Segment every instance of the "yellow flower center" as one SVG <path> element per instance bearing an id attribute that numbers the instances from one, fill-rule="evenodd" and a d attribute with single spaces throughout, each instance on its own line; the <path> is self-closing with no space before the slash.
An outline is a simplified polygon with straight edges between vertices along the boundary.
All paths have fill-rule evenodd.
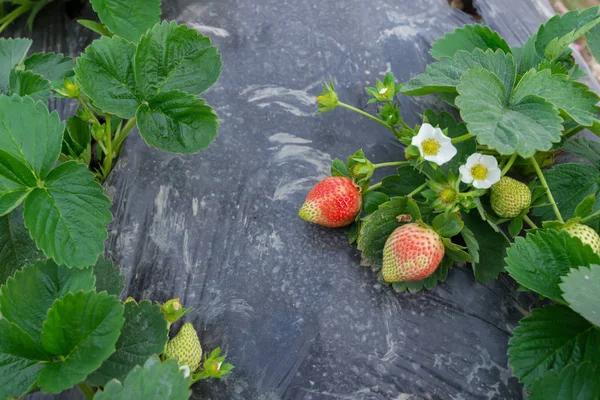
<path id="1" fill-rule="evenodd" d="M 447 204 L 450 204 L 455 202 L 457 198 L 457 193 L 455 189 L 450 187 L 448 187 L 443 189 L 440 193 L 440 197 L 443 202 Z"/>
<path id="2" fill-rule="evenodd" d="M 432 138 L 431 139 L 427 139 L 422 142 L 421 147 L 422 145 L 423 155 L 426 156 L 433 156 L 437 155 L 439 151 L 441 146 L 438 141 Z"/>
<path id="3" fill-rule="evenodd" d="M 474 180 L 483 180 L 487 177 L 488 173 L 488 169 L 482 164 L 477 164 L 471 168 L 471 174 Z"/>

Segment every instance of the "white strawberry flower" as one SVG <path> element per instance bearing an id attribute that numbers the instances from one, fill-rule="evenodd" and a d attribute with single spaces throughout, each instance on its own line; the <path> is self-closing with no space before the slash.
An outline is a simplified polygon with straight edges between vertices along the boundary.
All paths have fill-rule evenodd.
<path id="1" fill-rule="evenodd" d="M 419 149 L 421 155 L 425 160 L 433 162 L 438 165 L 441 165 L 451 160 L 456 155 L 457 150 L 451 142 L 451 139 L 444 134 L 440 128 L 435 128 L 431 125 L 425 122 L 421 127 L 417 135 L 412 138 L 411 144 Z"/>
<path id="2" fill-rule="evenodd" d="M 476 189 L 487 189 L 500 180 L 501 176 L 501 171 L 498 166 L 496 158 L 492 156 L 475 153 L 469 156 L 465 165 L 460 166 L 459 170 L 462 182 L 473 185 Z"/>

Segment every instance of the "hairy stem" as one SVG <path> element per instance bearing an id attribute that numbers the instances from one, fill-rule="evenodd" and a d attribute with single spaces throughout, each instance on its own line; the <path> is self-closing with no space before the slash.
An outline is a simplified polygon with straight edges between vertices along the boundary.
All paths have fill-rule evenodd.
<path id="1" fill-rule="evenodd" d="M 400 134 L 393 126 L 378 118 L 368 113 L 350 105 L 339 101 L 338 104 L 342 107 L 343 107 L 360 114 L 375 121 L 389 129 L 393 131 L 396 135 Z"/>
<path id="2" fill-rule="evenodd" d="M 523 221 L 527 223 L 532 229 L 538 229 L 537 225 L 530 219 L 528 215 L 523 215 Z"/>
<path id="3" fill-rule="evenodd" d="M 530 160 L 540 180 L 540 182 L 545 189 L 546 193 L 547 193 L 548 199 L 551 204 L 558 221 L 561 223 L 565 223 L 561 215 L 554 198 L 549 188 L 545 178 L 541 170 L 539 165 L 535 159 L 535 157 L 531 157 Z"/>
<path id="4" fill-rule="evenodd" d="M 517 153 L 513 154 L 506 164 L 502 170 L 502 176 L 507 175 L 505 174 L 509 171 L 517 157 Z"/>
<path id="5" fill-rule="evenodd" d="M 387 162 L 375 164 L 373 164 L 374 169 L 385 167 L 399 166 L 404 165 L 408 165 L 411 163 L 408 161 L 399 161 L 397 162 Z"/>
<path id="6" fill-rule="evenodd" d="M 26 3 L 21 5 L 0 19 L 0 32 L 4 31 L 12 22 L 27 12 L 33 7 L 33 3 Z"/>
<path id="7" fill-rule="evenodd" d="M 427 187 L 427 183 L 425 183 L 420 186 L 407 195 L 407 197 L 411 197 L 419 193 L 424 189 Z"/>
<path id="8" fill-rule="evenodd" d="M 373 185 L 369 187 L 366 191 L 367 192 L 369 192 L 377 189 L 382 186 L 382 182 L 380 182 L 378 183 Z"/>
<path id="9" fill-rule="evenodd" d="M 136 119 L 135 117 L 131 119 L 127 121 L 127 122 L 123 128 L 115 138 L 113 147 L 114 147 L 116 154 L 120 151 L 121 146 L 128 134 L 136 125 Z"/>
<path id="10" fill-rule="evenodd" d="M 91 114 L 94 119 L 96 123 L 100 124 L 95 114 L 89 107 L 86 103 L 81 97 L 82 96 L 77 96 L 76 98 L 77 100 L 87 112 Z"/>
<path id="11" fill-rule="evenodd" d="M 106 130 L 104 141 L 106 149 L 106 154 L 103 165 L 103 178 L 106 178 L 110 172 L 112 168 L 113 154 L 112 139 L 111 120 L 110 115 L 107 115 L 105 124 Z"/>
<path id="12" fill-rule="evenodd" d="M 452 139 L 451 142 L 454 144 L 462 142 L 467 140 L 473 137 L 473 135 L 469 133 L 467 133 L 465 134 Z"/>

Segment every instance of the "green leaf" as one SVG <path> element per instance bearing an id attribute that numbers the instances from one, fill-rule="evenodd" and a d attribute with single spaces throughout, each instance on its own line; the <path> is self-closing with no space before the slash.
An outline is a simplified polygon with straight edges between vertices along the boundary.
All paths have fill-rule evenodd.
<path id="1" fill-rule="evenodd" d="M 75 115 L 71 117 L 67 120 L 67 126 L 65 130 L 62 146 L 62 153 L 70 159 L 80 160 L 84 163 L 89 165 L 91 158 L 91 135 L 89 123 Z"/>
<path id="2" fill-rule="evenodd" d="M 363 210 L 367 213 L 371 213 L 377 210 L 380 205 L 383 204 L 389 200 L 389 198 L 386 194 L 379 192 L 375 191 L 371 191 L 365 193 L 363 197 Z"/>
<path id="3" fill-rule="evenodd" d="M 137 111 L 137 121 L 140 134 L 147 144 L 161 150 L 173 153 L 188 154 L 194 153 L 209 146 L 216 137 L 219 125 L 216 116 L 213 112 L 211 107 L 205 104 L 204 100 L 199 99 L 192 95 L 178 90 L 171 90 L 166 92 L 161 92 L 146 104 L 142 104 Z"/>
<path id="4" fill-rule="evenodd" d="M 0 150 L 0 215 L 5 215 L 20 205 L 25 199 L 30 192 L 32 187 L 36 187 L 36 178 L 28 167 L 19 160 L 4 151 Z"/>
<path id="5" fill-rule="evenodd" d="M 214 84 L 220 76 L 222 63 L 220 55 L 217 51 L 216 47 L 212 46 L 209 38 L 184 25 L 178 25 L 174 22 L 165 22 L 155 26 L 140 40 L 135 58 L 135 77 L 141 93 L 148 99 L 163 91 L 180 90 L 196 95 L 202 93 Z"/>
<path id="6" fill-rule="evenodd" d="M 584 218 L 590 215 L 594 211 L 594 207 L 596 202 L 596 194 L 590 194 L 583 199 L 577 206 L 573 214 L 574 217 Z"/>
<path id="7" fill-rule="evenodd" d="M 45 181 L 43 188 L 36 188 L 29 195 L 25 203 L 24 219 L 27 226 L 38 247 L 49 257 L 53 258 L 57 263 L 80 268 L 94 264 L 103 249 L 103 244 L 108 235 L 105 226 L 113 219 L 109 209 L 112 202 L 104 195 L 102 186 L 94 180 L 94 176 L 85 165 L 70 161 L 60 165 L 49 174 Z"/>
<path id="8" fill-rule="evenodd" d="M 8 278 L 25 265 L 45 258 L 42 252 L 38 250 L 24 225 L 21 209 L 18 209 L 0 218 L 0 285 L 4 284 Z"/>
<path id="9" fill-rule="evenodd" d="M 36 53 L 25 59 L 24 64 L 25 70 L 41 75 L 47 80 L 53 82 L 63 81 L 66 78 L 74 75 L 73 69 L 75 65 L 75 62 L 73 58 L 64 56 L 65 55 L 54 53 Z"/>
<path id="10" fill-rule="evenodd" d="M 535 45 L 537 51 L 540 56 L 544 56 L 549 59 L 553 59 L 559 56 L 568 46 L 571 43 L 584 34 L 600 22 L 598 18 L 598 7 L 592 7 L 580 12 L 576 10 L 568 12 L 561 16 L 557 14 L 539 28 Z"/>
<path id="11" fill-rule="evenodd" d="M 399 168 L 397 175 L 393 175 L 386 177 L 382 180 L 382 186 L 376 190 L 391 197 L 406 196 L 425 183 L 427 177 L 411 166 L 407 165 Z"/>
<path id="12" fill-rule="evenodd" d="M 564 304 L 560 287 L 561 277 L 567 274 L 571 268 L 600 263 L 600 257 L 588 246 L 584 246 L 578 238 L 570 236 L 566 231 L 558 232 L 554 230 L 541 230 L 527 234 L 526 238 L 517 237 L 507 252 L 506 269 L 518 283 L 544 296 Z"/>
<path id="13" fill-rule="evenodd" d="M 551 305 L 543 308 L 533 309 L 532 315 L 520 321 L 520 326 L 514 329 L 512 338 L 509 342 L 509 364 L 511 365 L 513 374 L 530 389 L 533 383 L 544 376 L 547 371 L 559 371 L 570 364 L 576 364 L 588 361 L 600 366 L 600 330 L 592 325 L 586 320 L 567 307 L 560 305 Z"/>
<path id="14" fill-rule="evenodd" d="M 404 224 L 396 220 L 398 216 L 404 214 L 411 214 L 414 220 L 418 219 L 421 215 L 416 215 L 418 208 L 413 200 L 403 197 L 394 197 L 384 204 L 371 214 L 364 218 L 357 242 L 358 248 L 362 253 L 362 265 L 370 266 L 377 270 L 381 268 L 383 257 L 383 249 L 388 237 L 395 229 Z"/>
<path id="15" fill-rule="evenodd" d="M 478 68 L 471 70 L 462 76 L 461 83 L 457 88 L 459 95 L 456 99 L 456 104 L 461 111 L 462 118 L 466 122 L 470 132 L 477 136 L 478 143 L 488 145 L 502 154 L 510 154 L 517 153 L 524 158 L 532 156 L 537 151 L 546 151 L 550 149 L 553 143 L 560 141 L 562 130 L 562 120 L 552 105 L 539 97 L 531 95 L 522 97 L 510 96 L 510 91 L 496 75 L 484 69 Z"/>
<path id="16" fill-rule="evenodd" d="M 0 150 L 7 152 L 28 167 L 40 179 L 44 180 L 57 161 L 60 151 L 64 128 L 64 123 L 60 122 L 57 112 L 49 113 L 45 105 L 40 102 L 36 102 L 30 97 L 20 97 L 15 95 L 10 97 L 0 95 Z"/>
<path id="17" fill-rule="evenodd" d="M 129 373 L 123 383 L 115 380 L 109 382 L 102 391 L 97 392 L 93 399 L 98 400 L 145 400 L 150 399 L 173 400 L 187 400 L 190 396 L 192 391 L 189 390 L 190 378 L 185 378 L 183 374 L 179 372 L 177 362 L 173 360 L 168 360 L 162 363 L 158 357 L 152 356 L 146 362 L 143 367 L 137 366 Z"/>
<path id="18" fill-rule="evenodd" d="M 8 39 L 4 38 L 0 38 L 0 65 L 3 65 L 0 69 L 0 93 L 8 93 L 10 81 L 10 73 L 12 69 L 23 61 L 32 43 L 32 40 L 23 38 Z"/>
<path id="19" fill-rule="evenodd" d="M 558 108 L 569 117 L 573 119 L 578 123 L 584 126 L 590 126 L 596 121 L 599 110 L 596 105 L 600 99 L 596 94 L 590 91 L 587 85 L 577 82 L 571 81 L 564 75 L 554 74 L 548 69 L 537 72 L 532 70 L 527 72 L 519 82 L 512 95 L 511 102 L 521 102 L 526 96 L 533 95 L 538 96 L 544 99 Z"/>
<path id="20" fill-rule="evenodd" d="M 578 365 L 570 364 L 559 372 L 553 371 L 548 372 L 538 381 L 533 386 L 533 394 L 527 399 L 532 400 L 600 400 L 600 365 L 594 364 L 589 362 L 585 362 Z"/>
<path id="21" fill-rule="evenodd" d="M 113 33 L 126 39 L 132 42 L 137 43 L 141 36 L 149 29 L 160 21 L 161 9 L 160 0 L 90 0 L 94 10 L 98 15 L 100 19 Z"/>
<path id="22" fill-rule="evenodd" d="M 50 83 L 41 75 L 28 71 L 12 70 L 10 76 L 10 90 L 11 94 L 22 96 L 20 97 L 29 96 L 36 101 L 47 102 L 51 94 Z"/>
<path id="23" fill-rule="evenodd" d="M 431 289 L 439 283 L 445 281 L 447 277 L 449 269 L 453 267 L 453 262 L 451 258 L 447 257 L 444 257 L 440 264 L 433 274 L 427 278 L 422 280 L 409 282 L 398 282 L 392 283 L 392 287 L 396 292 L 401 293 L 407 291 L 411 293 L 416 293 L 423 289 Z"/>
<path id="24" fill-rule="evenodd" d="M 568 152 L 579 156 L 591 162 L 596 168 L 600 169 L 600 143 L 581 137 L 579 138 L 573 139 L 566 141 L 564 145 L 564 149 Z"/>
<path id="25" fill-rule="evenodd" d="M 348 177 L 350 176 L 344 162 L 337 158 L 335 158 L 332 163 L 331 168 L 331 175 L 334 176 Z"/>
<path id="26" fill-rule="evenodd" d="M 510 236 L 514 237 L 518 236 L 523 229 L 523 218 L 519 217 L 517 217 L 511 221 L 508 228 Z"/>
<path id="27" fill-rule="evenodd" d="M 496 32 L 492 30 L 487 26 L 476 24 L 474 25 L 466 25 L 460 28 L 455 29 L 452 33 L 447 33 L 443 38 L 437 39 L 435 43 L 431 46 L 430 54 L 438 60 L 443 57 L 453 57 L 457 51 L 462 50 L 470 52 L 476 49 L 485 50 L 490 49 L 494 51 L 500 49 L 506 53 L 511 53 L 511 49 L 504 39 Z"/>
<path id="28" fill-rule="evenodd" d="M 32 388 L 37 380 L 44 365 L 51 360 L 51 357 L 18 326 L 3 318 L 0 321 L 0 398 L 5 399 L 8 397 L 19 396 L 25 393 Z"/>
<path id="29" fill-rule="evenodd" d="M 93 267 L 93 273 L 96 278 L 95 288 L 97 292 L 106 291 L 111 295 L 120 296 L 125 286 L 125 276 L 120 273 L 120 269 L 118 265 L 114 265 L 110 259 L 99 258 L 95 265 Z"/>
<path id="30" fill-rule="evenodd" d="M 562 282 L 559 286 L 563 292 L 563 297 L 569 304 L 571 308 L 580 314 L 596 326 L 600 326 L 600 310 L 597 305 L 600 304 L 600 265 L 590 265 L 590 268 L 583 267 L 576 269 L 571 269 L 568 275 L 562 277 Z"/>
<path id="31" fill-rule="evenodd" d="M 571 218 L 574 214 L 576 206 L 588 196 L 593 194 L 598 196 L 600 180 L 600 171 L 594 167 L 586 164 L 577 163 L 557 164 L 550 170 L 544 172 L 544 175 L 562 216 L 566 220 Z M 550 206 L 538 207 L 534 209 L 534 215 L 538 216 L 545 220 L 551 220 L 555 218 L 554 212 Z M 600 209 L 600 199 L 597 199 L 593 209 L 595 211 Z"/>
<path id="32" fill-rule="evenodd" d="M 596 61 L 600 60 L 600 26 L 597 25 L 588 31 L 586 35 L 586 42 L 588 49 L 592 55 L 596 60 Z"/>
<path id="33" fill-rule="evenodd" d="M 432 227 L 440 236 L 448 238 L 452 237 L 460 233 L 464 226 L 464 224 L 460 217 L 458 213 L 451 213 L 449 214 L 440 214 L 435 217 L 432 221 Z"/>
<path id="34" fill-rule="evenodd" d="M 153 354 L 159 354 L 163 352 L 168 339 L 167 323 L 162 313 L 159 305 L 153 305 L 148 301 L 144 301 L 137 305 L 133 302 L 126 303 L 124 314 L 125 322 L 116 345 L 116 351 L 103 363 L 101 367 L 88 377 L 88 382 L 95 386 L 105 386 L 112 379 L 123 381 L 131 370 L 137 365 L 142 365 Z"/>
<path id="35" fill-rule="evenodd" d="M 514 83 L 516 74 L 516 68 L 513 56 L 505 53 L 500 50 L 493 52 L 492 50 L 484 51 L 477 49 L 470 53 L 463 51 L 458 51 L 453 58 L 446 58 L 428 65 L 425 72 L 412 78 L 401 90 L 402 94 L 420 96 L 440 92 L 456 92 L 457 88 L 461 81 L 461 77 L 469 70 L 475 68 L 480 67 L 497 76 L 509 93 Z"/>
<path id="36" fill-rule="evenodd" d="M 538 66 L 546 59 L 542 55 L 538 54 L 536 49 L 537 33 L 529 37 L 521 49 L 518 64 L 518 75 L 524 75 L 528 71 L 533 68 L 538 70 Z"/>
<path id="37" fill-rule="evenodd" d="M 94 288 L 94 279 L 91 268 L 79 270 L 56 265 L 52 260 L 38 262 L 33 265 L 29 265 L 15 273 L 14 277 L 8 280 L 6 284 L 0 288 L 0 311 L 4 318 L 18 325 L 36 342 L 41 344 L 42 325 L 46 319 L 46 315 L 55 300 L 64 297 L 67 293 L 82 290 L 90 290 Z"/>
<path id="38" fill-rule="evenodd" d="M 74 294 L 70 292 L 60 300 L 56 300 L 48 312 L 46 321 L 43 326 L 42 341 L 44 349 L 55 356 L 62 357 L 62 361 L 49 364 L 42 371 L 39 382 L 42 391 L 52 393 L 60 393 L 86 378 L 91 372 L 95 370 L 113 353 L 124 322 L 123 314 L 124 308 L 117 298 L 104 292 L 98 293 L 91 291 L 86 292 L 80 291 Z"/>
<path id="39" fill-rule="evenodd" d="M 78 23 L 86 28 L 103 36 L 111 37 L 114 35 L 113 34 L 104 24 L 91 20 L 80 19 L 76 21 L 78 22 Z"/>
<path id="40" fill-rule="evenodd" d="M 133 118 L 142 99 L 138 90 L 134 74 L 134 59 L 136 48 L 134 44 L 119 37 L 103 37 L 94 41 L 78 59 L 75 69 L 75 76 L 83 91 L 88 95 L 95 105 L 103 111 L 114 114 L 127 119 Z"/>

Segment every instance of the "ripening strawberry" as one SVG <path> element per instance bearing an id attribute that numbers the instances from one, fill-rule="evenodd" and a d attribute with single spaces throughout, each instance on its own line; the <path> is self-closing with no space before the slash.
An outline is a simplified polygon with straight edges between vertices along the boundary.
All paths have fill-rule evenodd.
<path id="1" fill-rule="evenodd" d="M 596 231 L 592 228 L 586 225 L 582 224 L 574 224 L 564 228 L 571 236 L 579 238 L 583 244 L 587 244 L 592 248 L 594 252 L 600 255 L 600 237 Z"/>
<path id="2" fill-rule="evenodd" d="M 345 177 L 329 177 L 324 179 L 312 188 L 299 212 L 299 216 L 306 221 L 311 222 L 327 227 L 341 227 L 349 225 L 353 222 L 360 211 L 362 204 L 362 198 L 360 190 L 353 182 L 352 179 Z"/>
<path id="3" fill-rule="evenodd" d="M 523 183 L 509 177 L 504 176 L 496 183 L 491 188 L 491 206 L 494 212 L 501 218 L 515 218 L 530 207 L 532 197 L 529 187 Z"/>
<path id="4" fill-rule="evenodd" d="M 188 365 L 192 373 L 197 370 L 200 364 L 202 356 L 202 350 L 200 342 L 196 332 L 192 324 L 188 322 L 184 324 L 176 336 L 167 343 L 164 353 L 164 356 L 169 359 L 174 359 L 181 365 Z"/>
<path id="5" fill-rule="evenodd" d="M 399 282 L 416 281 L 424 279 L 430 276 L 436 270 L 444 256 L 445 251 L 444 246 L 440 237 L 436 232 L 431 229 L 423 227 L 415 223 L 410 223 L 397 228 L 389 237 L 386 242 L 383 253 L 383 266 L 382 270 L 383 278 L 386 282 Z"/>

